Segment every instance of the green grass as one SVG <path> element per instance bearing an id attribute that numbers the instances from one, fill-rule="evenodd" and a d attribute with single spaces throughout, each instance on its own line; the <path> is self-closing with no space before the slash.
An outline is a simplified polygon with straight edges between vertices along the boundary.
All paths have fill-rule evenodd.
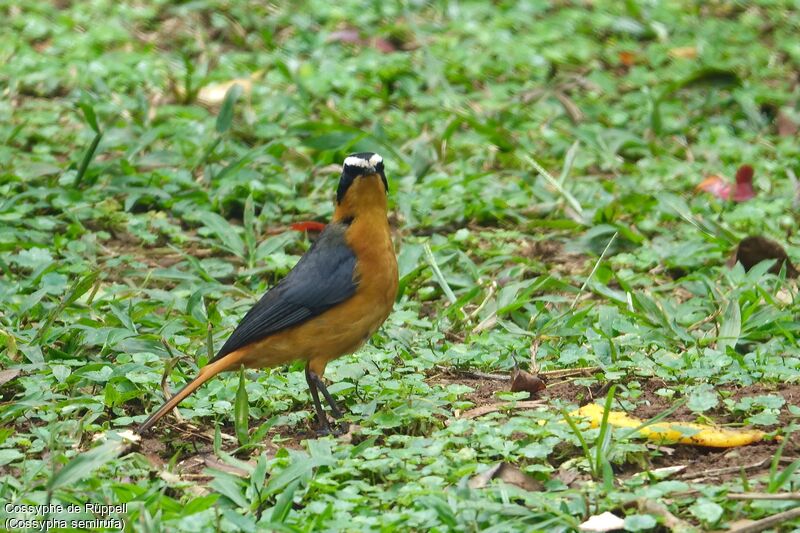
<path id="1" fill-rule="evenodd" d="M 126 503 L 125 524 L 130 531 L 368 531 L 568 531 L 593 514 L 613 510 L 631 530 L 652 530 L 663 518 L 636 504 L 642 496 L 663 502 L 677 518 L 700 529 L 721 529 L 738 520 L 762 518 L 793 507 L 792 501 L 732 500 L 730 492 L 789 492 L 798 484 L 794 423 L 800 409 L 786 392 L 800 378 L 800 303 L 796 282 L 758 267 L 748 272 L 723 265 L 740 238 L 757 233 L 782 242 L 793 261 L 800 262 L 797 194 L 800 154 L 797 134 L 778 135 L 777 122 L 799 123 L 800 14 L 794 2 L 372 2 L 245 3 L 202 0 L 186 3 L 85 1 L 0 3 L 0 183 L 0 501 L 21 504 Z M 199 430 L 189 434 L 166 419 L 138 446 L 116 440 L 160 404 L 164 368 L 172 392 L 198 371 L 263 291 L 283 276 L 310 244 L 302 233 L 284 230 L 292 221 L 329 219 L 341 159 L 355 151 L 377 151 L 385 158 L 401 276 L 401 293 L 392 316 L 364 349 L 330 364 L 326 378 L 359 430 L 348 440 L 308 438 L 313 411 L 300 365 L 263 372 L 232 373 L 216 378 L 183 403 L 179 413 Z M 479 401 L 466 371 L 506 373 L 517 363 L 528 369 L 532 344 L 541 371 L 596 365 L 601 370 L 567 383 L 632 412 L 661 397 L 666 404 L 685 400 L 684 419 L 748 425 L 789 436 L 780 450 L 775 442 L 724 457 L 697 450 L 670 455 L 620 430 L 573 428 L 562 417 L 582 399 L 553 385 L 550 404 L 537 409 L 503 411 L 473 419 L 457 416 Z M 754 165 L 757 198 L 737 205 L 694 193 L 694 186 L 711 173 L 731 177 L 745 162 Z M 757 454 L 785 458 L 721 479 L 700 480 L 649 472 L 665 464 L 690 464 L 699 479 L 705 466 L 745 465 Z M 543 484 L 540 492 L 500 483 L 470 489 L 467 480 L 500 461 L 514 465 Z M 252 76 L 252 90 L 209 107 L 197 101 L 207 85 Z M 343 42 L 334 32 L 353 26 L 361 32 L 362 44 Z M 498 392 L 496 401 L 525 395 Z"/>

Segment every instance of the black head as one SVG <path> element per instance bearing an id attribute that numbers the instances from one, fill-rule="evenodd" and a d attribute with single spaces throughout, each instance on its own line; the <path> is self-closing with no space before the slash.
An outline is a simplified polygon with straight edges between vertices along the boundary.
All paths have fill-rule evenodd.
<path id="1" fill-rule="evenodd" d="M 342 173 L 337 190 L 337 203 L 341 203 L 349 188 L 357 177 L 378 174 L 382 180 L 386 191 L 388 194 L 388 183 L 384 173 L 383 159 L 380 155 L 368 152 L 352 154 L 345 158 L 343 165 Z"/>

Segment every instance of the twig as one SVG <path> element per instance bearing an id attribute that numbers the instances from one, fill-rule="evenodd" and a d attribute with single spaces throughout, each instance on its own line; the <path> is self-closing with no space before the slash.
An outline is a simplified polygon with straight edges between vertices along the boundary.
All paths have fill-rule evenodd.
<path id="1" fill-rule="evenodd" d="M 530 409 L 541 406 L 546 405 L 546 402 L 538 400 L 528 401 L 505 402 L 481 406 L 464 412 L 455 418 L 459 419 L 470 419 L 506 409 Z M 446 426 L 450 426 L 451 420 L 447 420 L 445 423 Z"/>
<path id="2" fill-rule="evenodd" d="M 187 422 L 178 425 L 173 423 L 167 422 L 166 424 L 178 431 L 192 436 L 193 437 L 200 438 L 210 442 L 214 442 L 214 436 L 212 432 L 204 432 L 195 426 Z M 220 432 L 221 438 L 227 441 L 238 444 L 237 438 L 222 432 Z"/>
<path id="3" fill-rule="evenodd" d="M 680 479 L 687 479 L 688 482 L 698 482 L 725 474 L 738 473 L 743 470 L 745 471 L 755 469 L 764 466 L 771 458 L 766 458 L 758 462 L 748 465 L 742 465 L 706 470 L 703 474 L 698 476 L 698 472 L 688 472 L 679 476 Z"/>
<path id="4" fill-rule="evenodd" d="M 489 286 L 486 296 L 480 305 L 472 312 L 467 315 L 467 318 L 471 320 L 476 318 L 479 313 L 483 309 L 494 294 L 496 290 L 497 284 L 494 280 Z"/>
<path id="5" fill-rule="evenodd" d="M 530 371 L 534 374 L 538 376 L 540 372 L 540 368 L 537 362 L 537 355 L 541 341 L 539 338 L 535 338 L 531 343 L 529 350 L 531 362 L 530 365 Z"/>
<path id="6" fill-rule="evenodd" d="M 558 192 L 566 201 L 578 215 L 583 220 L 583 211 L 582 207 L 576 198 L 568 191 L 545 169 L 535 160 L 528 155 L 523 155 L 522 159 L 530 165 L 554 188 L 558 191 Z"/>
<path id="7" fill-rule="evenodd" d="M 742 493 L 728 493 L 727 498 L 734 500 L 800 500 L 800 492 L 767 493 L 759 492 L 746 492 Z"/>
<path id="8" fill-rule="evenodd" d="M 541 377 L 551 378 L 560 378 L 593 373 L 602 369 L 598 366 L 593 366 L 591 367 L 586 367 L 571 369 L 566 369 L 547 371 L 540 372 L 537 374 Z"/>
<path id="9" fill-rule="evenodd" d="M 729 533 L 758 533 L 796 518 L 800 518 L 800 507 L 797 507 L 790 510 L 773 515 L 747 524 L 729 529 Z"/>
<path id="10" fill-rule="evenodd" d="M 437 367 L 446 373 L 455 374 L 466 377 L 476 379 L 484 379 L 500 381 L 509 381 L 511 376 L 507 375 L 490 373 L 479 372 L 481 371 L 464 370 L 453 368 L 442 367 L 437 365 Z"/>

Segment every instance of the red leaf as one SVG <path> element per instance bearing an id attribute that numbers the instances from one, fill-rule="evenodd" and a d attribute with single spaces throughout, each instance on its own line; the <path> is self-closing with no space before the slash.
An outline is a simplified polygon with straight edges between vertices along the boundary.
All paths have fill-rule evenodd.
<path id="1" fill-rule="evenodd" d="M 718 198 L 725 200 L 730 199 L 731 193 L 731 184 L 727 183 L 718 175 L 711 175 L 696 186 L 696 190 L 701 190 L 709 193 Z"/>
<path id="2" fill-rule="evenodd" d="M 746 164 L 739 167 L 737 171 L 735 179 L 738 184 L 744 183 L 748 183 L 752 185 L 754 171 L 751 165 Z"/>
<path id="3" fill-rule="evenodd" d="M 709 193 L 718 198 L 725 200 L 732 200 L 736 202 L 741 202 L 749 200 L 755 197 L 755 193 L 752 182 L 754 171 L 751 165 L 744 164 L 738 169 L 736 175 L 736 181 L 734 184 L 726 182 L 723 178 L 717 175 L 712 175 L 708 177 L 696 186 L 696 190 L 701 190 Z"/>
<path id="4" fill-rule="evenodd" d="M 313 221 L 304 221 L 300 222 L 292 223 L 290 226 L 291 229 L 300 232 L 320 232 L 324 230 L 326 225 L 324 223 Z"/>
<path id="5" fill-rule="evenodd" d="M 397 49 L 395 45 L 389 41 L 380 37 L 376 37 L 371 40 L 372 46 L 379 51 L 385 54 L 391 53 L 396 51 Z"/>
<path id="6" fill-rule="evenodd" d="M 327 38 L 327 42 L 337 42 L 351 44 L 359 46 L 370 46 L 385 54 L 391 53 L 397 51 L 397 47 L 391 42 L 381 37 L 376 37 L 366 38 L 362 37 L 358 29 L 354 28 L 344 28 L 344 29 L 333 32 Z"/>
<path id="7" fill-rule="evenodd" d="M 353 28 L 348 28 L 331 33 L 328 37 L 328 42 L 340 42 L 352 44 L 363 44 L 363 40 L 360 35 L 358 30 Z"/>
<path id="8" fill-rule="evenodd" d="M 755 193 L 752 182 L 754 173 L 752 166 L 745 164 L 738 169 L 736 175 L 736 184 L 735 191 L 733 195 L 733 201 L 740 202 L 746 201 L 755 197 Z"/>

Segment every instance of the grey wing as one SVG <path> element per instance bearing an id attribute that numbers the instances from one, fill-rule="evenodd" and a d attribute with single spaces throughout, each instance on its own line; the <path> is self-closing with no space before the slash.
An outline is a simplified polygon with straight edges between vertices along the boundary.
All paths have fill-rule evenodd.
<path id="1" fill-rule="evenodd" d="M 269 290 L 264 295 L 246 315 L 211 362 L 215 361 L 234 351 L 277 332 L 302 323 L 322 313 L 353 296 L 358 285 L 354 278 L 356 256 L 344 240 L 344 232 L 348 226 L 340 223 L 334 223 L 327 226 L 318 239 L 283 280 Z"/>

